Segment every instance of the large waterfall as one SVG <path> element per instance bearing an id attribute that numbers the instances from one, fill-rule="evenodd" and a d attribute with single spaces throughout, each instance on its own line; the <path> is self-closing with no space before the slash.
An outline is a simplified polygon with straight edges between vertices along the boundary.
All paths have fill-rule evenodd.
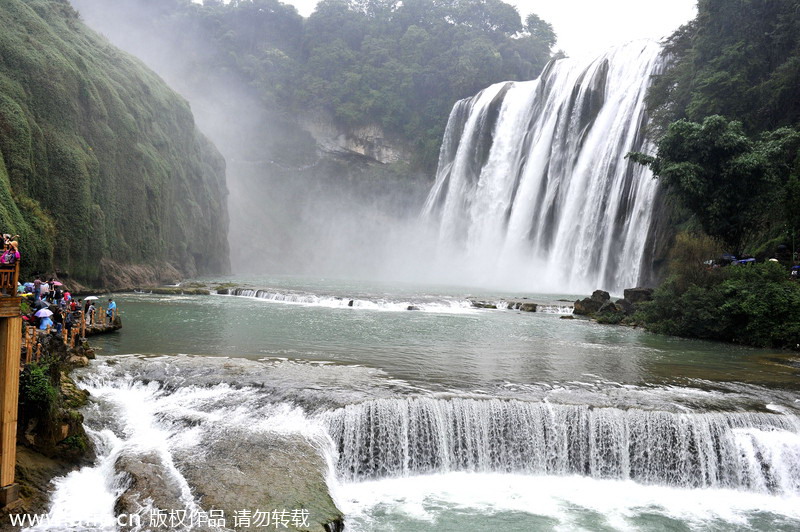
<path id="1" fill-rule="evenodd" d="M 441 149 L 437 176 L 423 213 L 439 227 L 439 248 L 442 254 L 459 261 L 475 282 L 525 287 L 537 291 L 579 293 L 601 287 L 619 293 L 622 288 L 636 285 L 642 272 L 656 184 L 649 171 L 624 159 L 627 152 L 650 149 L 643 132 L 647 120 L 644 99 L 651 75 L 660 67 L 661 46 L 651 42 L 633 42 L 591 61 L 566 59 L 551 62 L 536 81 L 498 83 L 456 104 L 451 113 Z"/>

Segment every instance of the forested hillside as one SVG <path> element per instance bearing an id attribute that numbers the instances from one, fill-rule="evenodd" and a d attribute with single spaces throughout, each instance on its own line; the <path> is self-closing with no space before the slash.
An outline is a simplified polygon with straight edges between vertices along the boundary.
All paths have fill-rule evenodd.
<path id="1" fill-rule="evenodd" d="M 703 230 L 733 252 L 768 253 L 777 241 L 791 239 L 800 228 L 800 207 L 798 203 L 800 100 L 800 0 L 700 0 L 698 17 L 673 35 L 667 46 L 671 61 L 665 73 L 657 79 L 650 93 L 650 104 L 661 131 L 658 159 L 645 160 L 666 183 L 679 204 L 687 209 Z"/>
<path id="2" fill-rule="evenodd" d="M 555 36 L 551 26 L 533 14 L 523 22 L 515 8 L 499 0 L 419 0 L 400 2 L 396 0 L 322 0 L 309 18 L 304 20 L 293 7 L 274 0 L 205 1 L 203 5 L 186 0 L 72 0 L 98 27 L 123 28 L 131 42 L 127 49 L 159 46 L 159 51 L 180 65 L 182 81 L 217 87 L 222 83 L 240 83 L 258 99 L 263 109 L 290 121 L 319 109 L 330 114 L 341 128 L 375 125 L 412 146 L 416 165 L 434 169 L 448 114 L 455 101 L 470 96 L 494 82 L 510 79 L 534 79 L 550 58 Z M 273 139 L 282 157 L 288 157 L 286 146 Z"/>
<path id="3" fill-rule="evenodd" d="M 214 147 L 196 130 L 189 106 L 146 67 L 85 27 L 67 0 L 4 0 L 0 5 L 0 194 L 0 225 L 4 232 L 19 233 L 25 275 L 55 272 L 89 284 L 114 283 L 137 270 L 140 277 L 169 271 L 192 275 L 199 272 L 220 272 L 228 270 L 226 191 L 224 177 L 224 162 Z"/>
<path id="4" fill-rule="evenodd" d="M 653 329 L 674 334 L 800 349 L 800 283 L 789 280 L 789 268 L 798 262 L 800 227 L 800 0 L 699 0 L 697 18 L 674 34 L 666 47 L 671 59 L 665 73 L 656 79 L 650 94 L 650 105 L 656 120 L 657 154 L 634 154 L 634 159 L 649 166 L 666 187 L 684 233 L 675 241 L 670 279 L 658 290 L 656 300 L 644 316 Z M 775 259 L 777 263 L 742 267 L 712 268 L 703 262 L 721 255 L 723 251 L 760 260 Z"/>

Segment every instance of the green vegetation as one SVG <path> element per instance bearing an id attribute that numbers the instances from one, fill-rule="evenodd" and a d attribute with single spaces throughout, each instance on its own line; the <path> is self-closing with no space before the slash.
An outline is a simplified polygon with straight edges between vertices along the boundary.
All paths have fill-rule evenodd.
<path id="1" fill-rule="evenodd" d="M 0 226 L 6 232 L 19 233 L 23 262 L 23 276 L 54 271 L 91 284 L 103 283 L 105 268 L 125 264 L 170 264 L 186 274 L 225 271 L 228 267 L 226 235 L 227 223 L 223 161 L 212 145 L 197 132 L 187 103 L 178 97 L 151 71 L 86 28 L 67 0 L 4 0 L 0 5 L 0 149 Z"/>
<path id="2" fill-rule="evenodd" d="M 631 154 L 632 159 L 649 166 L 665 186 L 680 225 L 692 231 L 676 236 L 668 278 L 635 316 L 635 320 L 658 332 L 767 347 L 800 349 L 800 284 L 790 280 L 787 268 L 797 257 L 797 238 L 800 227 L 800 16 L 800 0 L 699 0 L 697 18 L 677 31 L 668 42 L 668 64 L 663 74 L 657 76 L 648 96 L 658 147 L 657 155 Z M 750 254 L 762 259 L 772 257 L 780 244 L 792 251 L 778 263 L 708 269 L 704 261 L 719 257 L 722 251 Z"/>
<path id="3" fill-rule="evenodd" d="M 789 280 L 785 268 L 774 261 L 750 266 L 733 266 L 706 271 L 698 271 L 689 283 L 685 277 L 678 275 L 672 276 L 655 290 L 653 301 L 640 304 L 641 308 L 633 320 L 646 324 L 647 328 L 655 332 L 695 338 L 725 341 L 762 347 L 800 349 L 800 283 Z"/>
<path id="4" fill-rule="evenodd" d="M 60 377 L 60 365 L 51 361 L 44 361 L 26 365 L 20 375 L 20 382 L 19 386 L 21 407 L 31 415 L 50 419 L 55 415 L 58 405 L 58 392 L 57 388 Z"/>
<path id="5" fill-rule="evenodd" d="M 470 96 L 496 81 L 534 79 L 550 58 L 555 36 L 551 26 L 533 14 L 523 22 L 515 8 L 499 0 L 322 0 L 309 18 L 304 20 L 293 7 L 274 0 L 235 0 L 228 3 L 206 0 L 202 6 L 187 0 L 75 0 L 76 5 L 101 14 L 102 18 L 148 39 L 155 39 L 175 57 L 191 66 L 182 75 L 188 79 L 198 79 L 213 87 L 240 83 L 263 105 L 263 111 L 284 116 L 289 122 L 324 110 L 344 129 L 374 124 L 412 147 L 416 155 L 415 167 L 434 168 L 449 113 L 455 101 Z M 276 156 L 286 157 L 286 150 L 275 149 Z"/>
<path id="6" fill-rule="evenodd" d="M 632 153 L 631 158 L 650 167 L 654 174 L 664 182 L 670 192 L 695 218 L 705 233 L 720 240 L 736 253 L 743 249 L 749 236 L 752 244 L 769 235 L 778 234 L 785 229 L 787 220 L 796 221 L 800 215 L 800 203 L 791 200 L 790 194 L 797 194 L 798 177 L 800 173 L 800 132 L 788 126 L 761 134 L 753 140 L 744 133 L 741 123 L 715 115 L 704 119 L 701 124 L 684 120 L 673 122 L 658 143 L 658 157 Z"/>

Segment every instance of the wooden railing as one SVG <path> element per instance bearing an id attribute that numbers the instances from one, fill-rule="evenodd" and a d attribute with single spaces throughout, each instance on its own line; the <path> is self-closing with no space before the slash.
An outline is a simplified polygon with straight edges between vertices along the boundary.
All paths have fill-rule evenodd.
<path id="1" fill-rule="evenodd" d="M 0 290 L 2 293 L 0 297 L 17 297 L 17 289 L 19 277 L 19 261 L 12 266 L 6 265 L 0 266 Z"/>
<path id="2" fill-rule="evenodd" d="M 33 326 L 27 326 L 24 330 L 23 344 L 25 348 L 25 352 L 24 363 L 38 362 L 42 353 L 41 336 L 50 334 L 53 328 L 49 326 L 47 329 L 39 329 Z M 65 345 L 69 347 L 74 347 L 78 339 L 85 336 L 85 328 L 86 324 L 83 311 L 75 312 L 79 316 L 77 322 L 73 322 L 72 327 L 68 328 L 63 326 L 60 334 Z"/>

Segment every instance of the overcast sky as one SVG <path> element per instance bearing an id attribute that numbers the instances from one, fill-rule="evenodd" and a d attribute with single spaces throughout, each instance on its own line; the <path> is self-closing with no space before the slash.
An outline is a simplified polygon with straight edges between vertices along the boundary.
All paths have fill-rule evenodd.
<path id="1" fill-rule="evenodd" d="M 559 38 L 557 46 L 572 56 L 600 53 L 613 45 L 641 38 L 659 39 L 669 34 L 682 24 L 693 18 L 696 12 L 696 0 L 506 0 L 506 2 L 516 6 L 523 18 L 533 11 L 552 24 Z M 296 6 L 301 15 L 308 17 L 312 12 L 318 0 L 280 0 Z"/>

